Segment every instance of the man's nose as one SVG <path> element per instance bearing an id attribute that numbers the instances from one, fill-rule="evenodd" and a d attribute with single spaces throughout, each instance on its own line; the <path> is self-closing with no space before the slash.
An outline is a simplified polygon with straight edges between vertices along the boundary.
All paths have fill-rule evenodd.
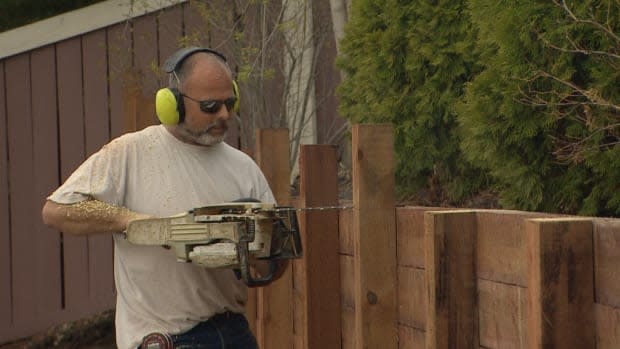
<path id="1" fill-rule="evenodd" d="M 216 114 L 216 116 L 217 118 L 222 120 L 227 121 L 231 118 L 232 112 L 233 111 L 229 111 L 227 107 L 224 105 L 222 105 Z"/>

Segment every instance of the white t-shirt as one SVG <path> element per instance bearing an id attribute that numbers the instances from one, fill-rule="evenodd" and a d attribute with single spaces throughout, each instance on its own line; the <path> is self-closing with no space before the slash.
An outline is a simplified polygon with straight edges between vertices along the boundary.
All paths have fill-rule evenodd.
<path id="1" fill-rule="evenodd" d="M 58 203 L 70 204 L 85 200 L 90 197 L 135 211 L 159 217 L 171 216 L 195 208 L 250 197 L 269 203 L 276 202 L 263 174 L 253 160 L 244 153 L 222 142 L 212 146 L 199 146 L 181 142 L 160 124 L 137 132 L 124 135 L 112 141 L 85 161 L 48 199 Z M 174 252 L 158 246 L 141 246 L 128 243 L 122 234 L 114 234 L 114 270 L 117 293 L 116 316 L 117 346 L 122 349 L 136 348 L 144 336 L 152 332 L 181 333 L 217 313 L 228 311 L 243 313 L 247 298 L 247 290 L 230 269 L 208 269 L 191 264 L 177 262 Z"/>

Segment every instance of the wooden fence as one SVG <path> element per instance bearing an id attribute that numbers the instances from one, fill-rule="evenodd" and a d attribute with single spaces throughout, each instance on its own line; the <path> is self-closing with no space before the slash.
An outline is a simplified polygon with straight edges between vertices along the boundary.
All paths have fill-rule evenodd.
<path id="1" fill-rule="evenodd" d="M 182 37 L 202 38 L 201 44 L 217 48 L 233 59 L 231 49 L 225 44 L 228 39 L 226 28 L 214 28 L 207 25 L 201 13 L 200 1 L 190 1 L 98 29 L 0 59 L 0 343 L 31 335 L 57 324 L 82 318 L 113 307 L 115 296 L 112 265 L 112 242 L 110 236 L 74 237 L 50 230 L 41 223 L 40 214 L 45 198 L 74 171 L 80 163 L 112 138 L 157 122 L 153 108 L 154 92 L 167 84 L 167 77 L 158 77 L 153 68 L 160 65 L 178 47 Z M 335 86 L 333 66 L 325 64 L 317 70 L 316 97 L 329 103 L 323 103 L 318 115 L 323 125 L 333 125 L 335 119 L 333 90 Z M 270 81 L 267 99 L 274 102 L 267 106 L 275 115 L 280 107 L 282 77 Z M 241 25 L 250 32 L 259 33 L 262 25 L 257 16 L 248 16 Z M 239 126 L 233 121 L 227 143 L 240 147 Z M 277 317 L 260 317 L 261 323 L 274 323 L 281 327 L 293 322 Z M 331 62 L 335 55 L 334 45 L 325 45 L 320 56 Z M 328 0 L 313 1 L 313 6 L 324 9 L 329 6 Z M 217 1 L 223 8 L 232 4 L 225 1 Z M 64 28 L 73 24 L 63 23 Z M 268 298 L 267 291 L 260 291 Z"/>
<path id="2" fill-rule="evenodd" d="M 388 126 L 353 125 L 353 208 L 336 211 L 302 211 L 301 222 L 305 254 L 303 259 L 292 264 L 291 276 L 255 293 L 249 315 L 263 348 L 522 348 L 588 348 L 607 349 L 620 348 L 620 220 L 500 210 L 474 210 L 394 206 L 394 164 L 392 128 Z M 302 147 L 300 199 L 296 201 L 300 208 L 337 204 L 336 160 L 334 147 L 317 145 Z M 284 143 L 286 131 L 265 130 L 263 148 L 271 151 L 269 158 L 282 153 L 286 147 L 271 143 L 277 134 Z"/>
<path id="3" fill-rule="evenodd" d="M 283 279 L 266 288 L 251 290 L 248 315 L 263 349 L 283 348 L 619 348 L 620 338 L 620 220 L 559 216 L 527 212 L 443 209 L 418 207 L 397 207 L 394 198 L 393 130 L 387 126 L 356 125 L 353 129 L 353 201 L 350 209 L 300 212 L 305 255 L 288 270 Z M 114 306 L 115 295 L 112 274 L 112 243 L 109 236 L 73 237 L 49 230 L 39 221 L 43 199 L 88 156 L 113 137 L 156 121 L 151 112 L 145 112 L 160 82 L 149 72 L 155 56 L 158 64 L 174 50 L 177 37 L 197 28 L 195 12 L 185 4 L 166 11 L 134 19 L 129 27 L 122 23 L 0 60 L 0 343 L 31 335 L 52 325 L 85 317 Z M 337 149 L 329 145 L 302 146 L 300 164 L 300 197 L 290 198 L 288 178 L 288 132 L 284 130 L 259 130 L 257 136 L 256 159 L 266 173 L 280 204 L 294 203 L 300 207 L 338 205 Z M 135 84 L 126 84 L 127 61 Z M 210 43 L 219 40 L 215 32 Z"/>
<path id="4" fill-rule="evenodd" d="M 394 161 L 392 127 L 384 125 L 353 125 L 353 200 L 345 210 L 301 210 L 300 219 L 304 249 L 304 257 L 294 262 L 282 279 L 268 287 L 251 290 L 247 313 L 262 348 L 616 348 L 620 340 L 620 220 L 546 215 L 539 213 L 495 210 L 454 210 L 424 207 L 396 207 L 394 200 Z M 13 275 L 12 281 L 25 292 L 8 294 L 12 289 L 3 288 L 2 307 L 3 325 L 0 329 L 0 337 L 4 340 L 28 334 L 23 324 L 43 326 L 59 319 L 70 320 L 112 306 L 113 292 L 109 240 L 104 237 L 75 238 L 59 236 L 36 223 L 39 219 L 17 220 L 26 236 L 15 236 L 9 243 L 32 253 L 21 255 L 1 255 L 9 265 L 28 265 L 33 272 Z M 255 156 L 281 204 L 295 203 L 299 208 L 338 205 L 337 148 L 329 145 L 306 145 L 301 148 L 299 199 L 291 199 L 288 182 L 288 130 L 258 130 Z M 58 275 L 43 273 L 41 266 L 57 259 L 63 260 L 65 269 L 65 299 L 59 295 Z M 25 178 L 12 177 L 11 188 L 37 189 L 37 175 Z M 88 274 L 86 286 L 72 286 L 71 281 L 88 270 L 97 270 Z M 61 243 L 65 246 L 64 251 L 88 251 L 83 253 L 58 255 L 58 249 L 47 248 Z M 10 197 L 12 205 L 29 209 L 26 198 Z"/>

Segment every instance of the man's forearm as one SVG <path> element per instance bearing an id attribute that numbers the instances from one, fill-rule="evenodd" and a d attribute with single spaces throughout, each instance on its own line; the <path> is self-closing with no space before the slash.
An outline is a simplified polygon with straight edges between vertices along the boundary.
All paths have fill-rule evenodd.
<path id="1" fill-rule="evenodd" d="M 43 208 L 42 215 L 45 224 L 60 231 L 77 235 L 119 232 L 124 231 L 131 220 L 148 217 L 123 207 L 114 206 L 98 200 L 88 200 L 72 204 L 61 204 L 48 200 Z"/>

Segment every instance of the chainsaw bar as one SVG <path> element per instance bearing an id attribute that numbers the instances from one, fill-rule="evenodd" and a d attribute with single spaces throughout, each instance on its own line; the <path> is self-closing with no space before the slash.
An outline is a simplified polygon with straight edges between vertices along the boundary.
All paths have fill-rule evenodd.
<path id="1" fill-rule="evenodd" d="M 276 207 L 275 210 L 276 212 L 289 211 L 298 211 L 296 212 L 305 211 L 315 211 L 336 210 L 352 209 L 355 207 L 353 206 L 324 206 L 320 207 L 305 207 L 301 208 L 289 207 Z"/>

